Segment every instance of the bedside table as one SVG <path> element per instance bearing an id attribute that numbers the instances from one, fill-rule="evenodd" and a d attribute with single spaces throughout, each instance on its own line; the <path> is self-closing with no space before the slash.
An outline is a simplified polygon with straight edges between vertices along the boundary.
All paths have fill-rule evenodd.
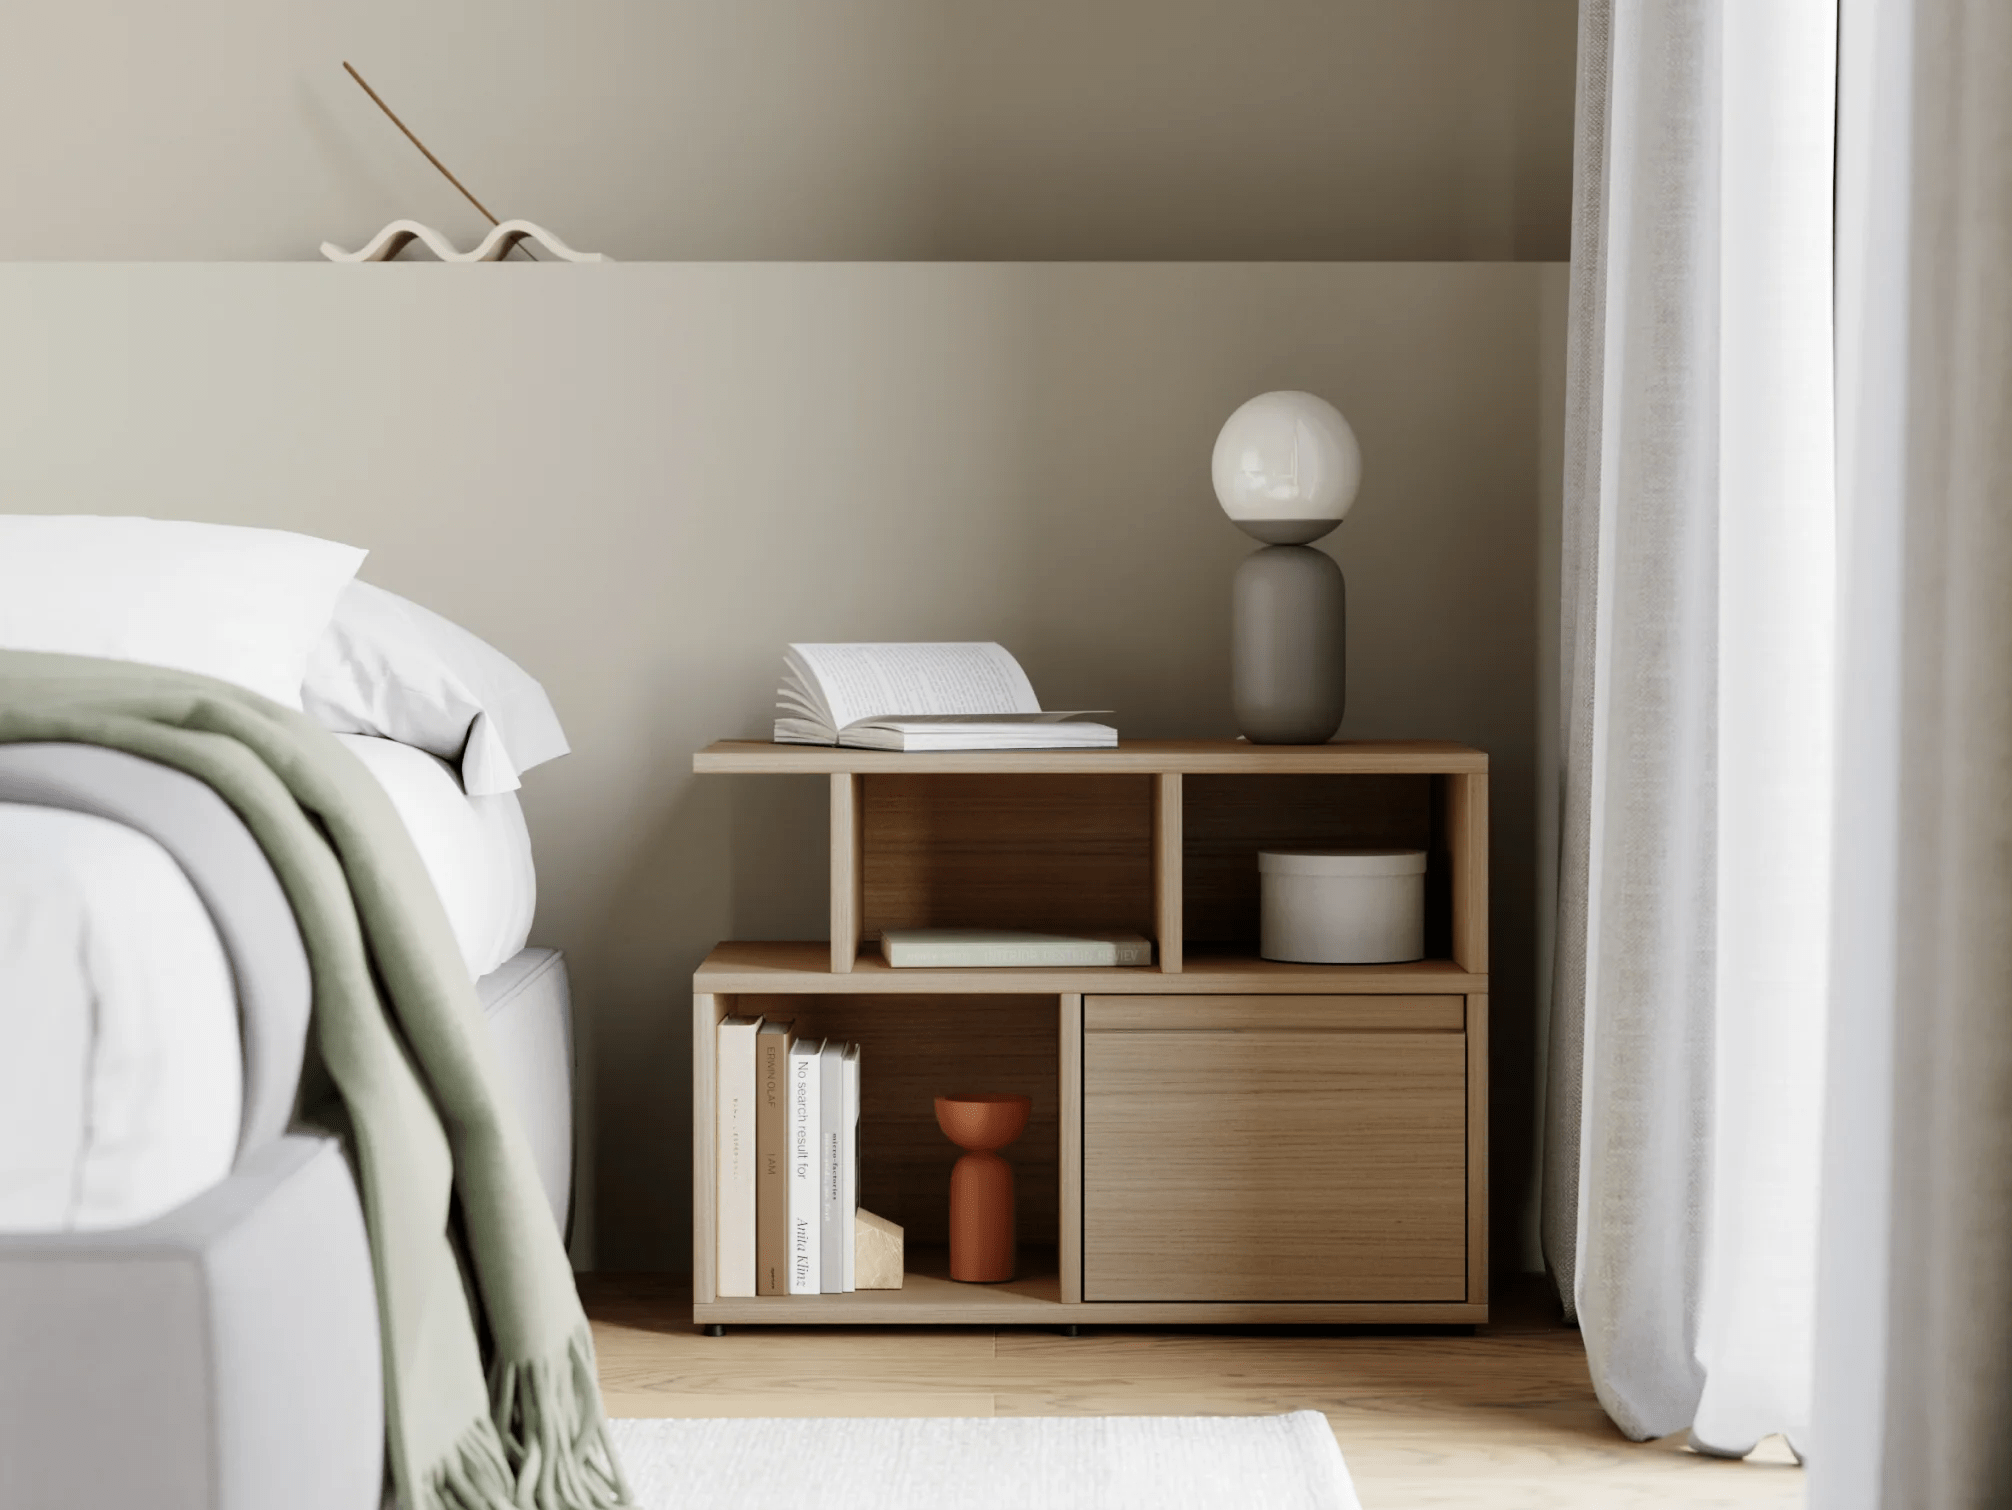
<path id="1" fill-rule="evenodd" d="M 1230 741 L 1131 741 L 1111 750 L 904 754 L 747 742 L 719 742 L 694 756 L 696 772 L 820 776 L 830 788 L 830 942 L 720 944 L 694 977 L 694 1320 L 702 1324 L 1477 1323 L 1487 1319 L 1487 755 L 1442 742 L 1363 742 L 1287 748 Z M 730 1012 L 794 1018 L 799 1033 L 862 1044 L 861 1205 L 907 1227 L 909 1272 L 903 1290 L 725 1299 L 716 1295 L 715 1028 Z M 1258 958 L 1258 850 L 1285 843 L 1426 849 L 1427 958 L 1395 965 L 1287 965 Z M 959 1284 L 946 1278 L 947 1173 L 958 1152 L 935 1128 L 934 1095 L 976 1090 L 1029 1092 L 1034 1113 L 1011 1158 L 1018 1175 L 1022 1277 L 1002 1285 Z M 1129 929 L 1156 939 L 1157 964 L 1136 969 L 890 970 L 873 944 L 882 927 Z"/>

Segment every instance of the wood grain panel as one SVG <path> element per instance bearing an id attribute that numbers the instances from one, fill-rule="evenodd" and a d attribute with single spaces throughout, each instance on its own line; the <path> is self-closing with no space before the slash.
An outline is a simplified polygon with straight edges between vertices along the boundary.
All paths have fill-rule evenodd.
<path id="1" fill-rule="evenodd" d="M 1451 862 L 1446 884 L 1450 909 L 1448 953 L 1460 966 L 1476 973 L 1485 973 L 1488 967 L 1488 887 L 1489 821 L 1488 778 L 1484 773 L 1438 777 L 1443 797 L 1443 827 L 1445 847 Z"/>
<path id="2" fill-rule="evenodd" d="M 1468 1301 L 1484 1305 L 1489 1301 L 1490 1253 L 1488 1110 L 1489 1082 L 1489 999 L 1485 994 L 1467 997 L 1467 1129 L 1468 1195 Z"/>
<path id="3" fill-rule="evenodd" d="M 836 772 L 830 776 L 830 919 L 831 969 L 836 973 L 850 972 L 858 953 L 863 929 L 863 777 Z"/>
<path id="4" fill-rule="evenodd" d="M 1087 1033 L 1084 1045 L 1084 1294 L 1087 1301 L 1464 1301 L 1467 1292 L 1466 1045 L 1462 1035 L 1277 1031 L 1268 1033 Z"/>
<path id="5" fill-rule="evenodd" d="M 717 1164 L 716 1160 L 717 1024 L 732 1008 L 724 1004 L 732 1000 L 707 993 L 694 993 L 692 1013 L 692 1096 L 693 1286 L 695 1302 L 716 1299 L 717 1273 Z"/>
<path id="6" fill-rule="evenodd" d="M 1183 776 L 1178 772 L 1153 776 L 1153 870 L 1155 894 L 1155 937 L 1158 947 L 1158 963 L 1162 973 L 1179 973 L 1183 970 L 1184 916 L 1183 820 L 1184 816 Z"/>
<path id="7" fill-rule="evenodd" d="M 1059 1073 L 1059 1187 L 1058 1263 L 1060 1278 L 1060 1298 L 1063 1303 L 1080 1303 L 1082 1296 L 1082 1091 L 1083 997 L 1074 993 L 1060 996 L 1059 1032 L 1060 1046 Z"/>
<path id="8" fill-rule="evenodd" d="M 948 1175 L 960 1152 L 937 1127 L 933 1099 L 940 1094 L 983 1091 L 1018 1091 L 1034 1098 L 1029 1124 L 1021 1139 L 1001 1152 L 1015 1170 L 1020 1234 L 1026 1243 L 1054 1245 L 1060 1224 L 1058 998 L 1054 996 L 909 995 L 884 997 L 836 995 L 742 997 L 739 1011 L 793 1018 L 798 1037 L 832 1038 L 861 1044 L 861 1205 L 905 1227 L 907 1242 L 918 1244 L 948 1241 Z"/>
<path id="9" fill-rule="evenodd" d="M 1079 751 L 897 753 L 822 746 L 779 745 L 766 741 L 718 741 L 693 755 L 693 770 L 698 773 L 765 774 L 823 774 L 837 771 L 907 775 L 997 773 L 1089 774 L 1178 772 L 1193 773 L 1286 773 L 1419 774 L 1487 771 L 1489 757 L 1478 749 L 1443 740 L 1392 740 L 1341 741 L 1318 746 L 1261 746 L 1238 740 L 1124 740 L 1117 748 Z"/>
<path id="10" fill-rule="evenodd" d="M 1258 940 L 1260 893 L 1257 853 L 1262 848 L 1318 846 L 1427 848 L 1432 834 L 1430 777 L 1402 775 L 1250 775 L 1192 775 L 1184 778 L 1185 937 L 1194 944 L 1231 945 L 1254 950 Z"/>
<path id="11" fill-rule="evenodd" d="M 1081 992 L 1154 994 L 1173 989 L 1185 992 L 1280 993 L 1464 994 L 1487 990 L 1487 977 L 1467 974 L 1445 959 L 1373 965 L 1316 965 L 1260 960 L 1249 954 L 1218 953 L 1190 954 L 1184 974 L 1170 978 L 1155 968 L 922 970 L 890 968 L 874 949 L 861 955 L 851 972 L 836 976 L 828 971 L 828 947 L 824 942 L 744 941 L 718 944 L 694 976 L 698 989 L 724 992 L 906 994 L 1007 994 Z"/>
<path id="12" fill-rule="evenodd" d="M 1095 996 L 1084 997 L 1084 1027 L 1087 1032 L 1190 1031 L 1245 1032 L 1281 1029 L 1316 1031 L 1460 1031 L 1464 1020 L 1464 997 L 1448 995 L 1386 996 L 1335 995 L 1279 996 L 1217 995 L 1147 996 Z"/>
<path id="13" fill-rule="evenodd" d="M 1154 927 L 1151 777 L 1146 775 L 1084 776 L 917 776 L 876 774 L 864 778 L 864 929 L 869 939 L 888 926 L 1119 930 L 1151 935 Z"/>

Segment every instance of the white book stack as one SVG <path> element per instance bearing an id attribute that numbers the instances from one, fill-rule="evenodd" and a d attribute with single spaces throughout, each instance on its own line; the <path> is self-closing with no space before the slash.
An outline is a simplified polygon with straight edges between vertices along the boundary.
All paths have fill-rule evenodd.
<path id="1" fill-rule="evenodd" d="M 821 1040 L 803 1040 L 791 1045 L 789 1056 L 789 1103 L 788 1292 L 791 1296 L 822 1293 L 821 1244 L 822 1218 L 819 1186 L 821 1117 Z"/>
<path id="2" fill-rule="evenodd" d="M 717 1296 L 844 1294 L 856 1288 L 861 1088 L 860 1045 L 791 1037 L 788 1023 L 730 1014 L 720 1020 L 717 1031 L 716 1204 Z M 772 1085 L 764 1085 L 764 1051 L 773 1062 Z"/>

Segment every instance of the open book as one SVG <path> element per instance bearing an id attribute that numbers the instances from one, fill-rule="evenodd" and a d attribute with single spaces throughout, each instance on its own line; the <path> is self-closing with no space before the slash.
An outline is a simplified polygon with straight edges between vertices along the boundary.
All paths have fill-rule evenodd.
<path id="1" fill-rule="evenodd" d="M 774 730 L 775 741 L 903 751 L 992 750 L 1114 747 L 1117 731 L 1105 724 L 1065 722 L 1083 716 L 1075 712 L 1043 712 L 1021 667 L 1010 653 L 995 643 L 924 643 L 916 644 L 795 644 L 788 647 Z"/>

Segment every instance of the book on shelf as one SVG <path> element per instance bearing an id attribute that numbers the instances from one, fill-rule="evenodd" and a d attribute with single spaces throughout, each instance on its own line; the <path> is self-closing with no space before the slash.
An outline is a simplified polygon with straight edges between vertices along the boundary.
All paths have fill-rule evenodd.
<path id="1" fill-rule="evenodd" d="M 720 1020 L 716 1037 L 718 1105 L 717 1294 L 722 1297 L 841 1293 L 855 1288 L 861 1048 L 856 1044 L 795 1038 L 790 1023 L 729 1014 Z"/>
<path id="2" fill-rule="evenodd" d="M 788 1295 L 815 1295 L 821 1293 L 821 1218 L 819 1180 L 821 1117 L 821 1040 L 803 1039 L 792 1043 L 789 1052 L 788 1241 Z"/>
<path id="3" fill-rule="evenodd" d="M 843 1120 L 845 1112 L 844 1068 L 847 1045 L 827 1039 L 820 1056 L 819 1212 L 820 1216 L 820 1292 L 844 1293 L 843 1245 L 846 1234 L 841 1212 L 844 1157 Z"/>
<path id="4" fill-rule="evenodd" d="M 842 1154 L 839 1186 L 842 1256 L 842 1290 L 849 1293 L 856 1290 L 856 1267 L 858 1192 L 860 1164 L 860 1141 L 861 1047 L 857 1044 L 846 1045 L 842 1063 L 842 1105 L 841 1124 Z"/>
<path id="5" fill-rule="evenodd" d="M 788 1294 L 788 1232 L 789 1050 L 792 1040 L 788 1022 L 764 1022 L 756 1036 L 757 1103 L 756 1110 L 756 1263 L 757 1295 Z"/>
<path id="6" fill-rule="evenodd" d="M 774 727 L 775 741 L 910 752 L 925 751 L 1104 748 L 1118 744 L 1114 727 L 1079 721 L 1081 712 L 1044 712 L 1018 660 L 997 643 L 844 643 L 788 646 Z"/>
<path id="7" fill-rule="evenodd" d="M 1045 933 L 1033 931 L 937 928 L 895 928 L 882 931 L 880 950 L 892 968 L 1085 968 L 1150 966 L 1153 961 L 1153 941 L 1139 934 L 1122 932 Z"/>
<path id="8" fill-rule="evenodd" d="M 756 1293 L 756 1114 L 757 1092 L 756 1041 L 762 1018 L 728 1014 L 720 1020 L 717 1033 L 716 1120 L 717 1204 L 716 1239 L 716 1291 L 722 1297 L 753 1297 Z"/>

